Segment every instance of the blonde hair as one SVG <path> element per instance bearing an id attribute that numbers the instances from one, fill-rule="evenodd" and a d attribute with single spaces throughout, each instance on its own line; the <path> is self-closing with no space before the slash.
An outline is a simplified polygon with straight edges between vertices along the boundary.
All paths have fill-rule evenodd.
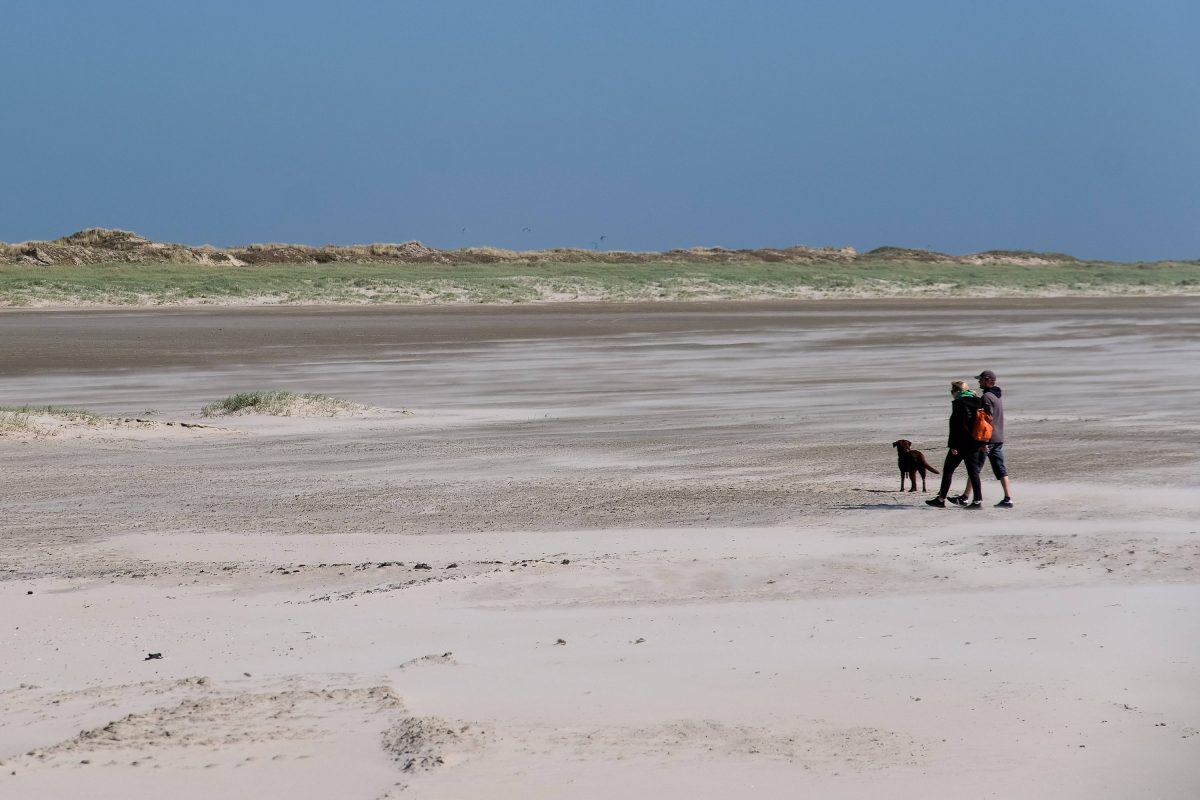
<path id="1" fill-rule="evenodd" d="M 970 389 L 968 382 L 961 380 L 957 380 L 951 383 L 951 388 L 952 392 L 957 393 Z"/>

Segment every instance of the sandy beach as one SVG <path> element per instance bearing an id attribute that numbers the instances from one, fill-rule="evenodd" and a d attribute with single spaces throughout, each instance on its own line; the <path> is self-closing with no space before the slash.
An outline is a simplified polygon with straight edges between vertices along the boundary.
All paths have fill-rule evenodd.
<path id="1" fill-rule="evenodd" d="M 536 306 L 201 308 L 66 311 L 0 310 L 0 403 L 71 406 L 142 423 L 1 436 L 0 585 L 5 597 L 0 652 L 0 798 L 97 798 L 642 798 L 1197 798 L 1200 785 L 1200 297 L 1131 297 Z M 945 445 L 949 382 L 991 367 L 1004 390 L 1015 509 L 993 509 L 1000 485 L 985 471 L 983 513 L 928 508 L 929 492 L 900 493 L 893 440 L 907 437 L 939 468 Z M 380 411 L 335 417 L 199 416 L 202 405 L 256 388 L 328 393 Z"/>

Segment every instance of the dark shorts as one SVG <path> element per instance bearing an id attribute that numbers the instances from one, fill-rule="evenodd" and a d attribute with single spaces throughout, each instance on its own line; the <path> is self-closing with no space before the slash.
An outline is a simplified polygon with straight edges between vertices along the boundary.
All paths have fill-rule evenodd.
<path id="1" fill-rule="evenodd" d="M 982 472 L 983 462 L 985 458 L 990 462 L 994 476 L 998 480 L 1008 476 L 1008 472 L 1005 463 L 1003 449 L 1003 443 L 989 443 L 986 447 L 986 451 L 981 447 L 977 452 L 977 457 L 978 467 Z"/>

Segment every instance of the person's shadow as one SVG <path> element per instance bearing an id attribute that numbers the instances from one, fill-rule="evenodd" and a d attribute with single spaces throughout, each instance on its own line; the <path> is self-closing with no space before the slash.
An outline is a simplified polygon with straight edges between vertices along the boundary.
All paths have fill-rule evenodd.
<path id="1" fill-rule="evenodd" d="M 916 508 L 915 504 L 895 502 L 886 503 L 884 502 L 869 502 L 865 503 L 851 503 L 840 507 L 845 510 L 906 510 Z M 897 495 L 900 491 L 873 489 L 860 489 L 857 491 L 873 494 Z M 910 493 L 906 491 L 902 494 L 906 495 L 910 494 L 917 495 L 920 493 Z"/>

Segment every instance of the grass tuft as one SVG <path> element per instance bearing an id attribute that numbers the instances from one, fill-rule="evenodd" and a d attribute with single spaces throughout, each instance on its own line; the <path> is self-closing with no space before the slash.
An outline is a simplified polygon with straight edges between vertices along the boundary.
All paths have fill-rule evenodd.
<path id="1" fill-rule="evenodd" d="M 29 419 L 28 415 L 12 412 L 0 410 L 0 435 L 11 433 L 21 433 L 32 429 L 33 426 Z"/>
<path id="2" fill-rule="evenodd" d="M 323 394 L 299 393 L 277 390 L 240 392 L 205 406 L 201 409 L 201 416 L 208 417 L 241 414 L 262 414 L 280 416 L 323 415 L 331 416 L 341 412 L 359 410 L 363 406 Z"/>
<path id="3" fill-rule="evenodd" d="M 68 407 L 23 405 L 24 406 L 0 406 L 0 414 L 12 417 L 47 416 L 70 421 L 81 421 L 90 424 L 96 424 L 103 420 L 102 416 L 88 410 Z"/>
<path id="4" fill-rule="evenodd" d="M 0 406 L 0 435 L 17 435 L 22 436 L 30 434 L 37 435 L 44 426 L 39 423 L 39 418 L 51 417 L 65 422 L 83 423 L 89 425 L 97 425 L 103 421 L 103 417 L 90 411 L 82 409 L 51 406 L 42 406 L 24 405 L 22 406 Z"/>

